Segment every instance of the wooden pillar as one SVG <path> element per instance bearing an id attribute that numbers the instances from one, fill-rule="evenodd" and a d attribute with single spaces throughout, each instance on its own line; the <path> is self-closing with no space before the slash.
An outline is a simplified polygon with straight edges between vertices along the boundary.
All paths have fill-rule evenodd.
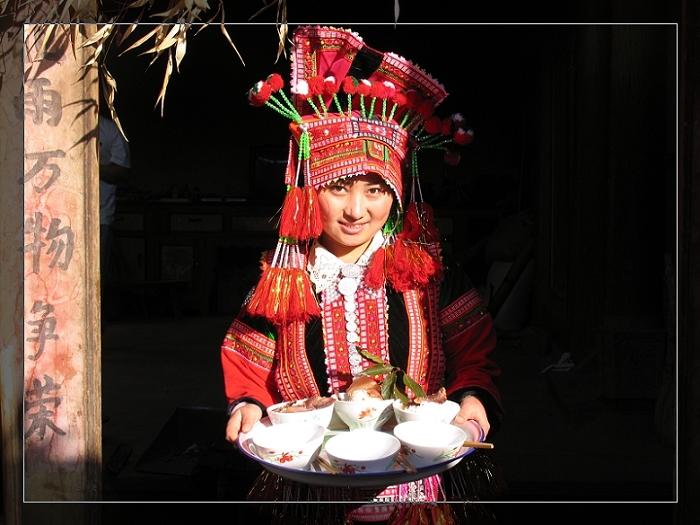
<path id="1" fill-rule="evenodd" d="M 24 143 L 24 172 L 20 178 L 24 192 L 23 232 L 19 248 L 24 256 L 24 335 L 24 496 L 26 501 L 93 501 L 101 499 L 101 425 L 99 263 L 99 195 L 97 145 L 98 85 L 96 67 L 83 68 L 90 51 L 79 47 L 95 29 L 92 25 L 57 25 L 48 44 L 44 46 L 47 25 L 31 24 L 25 26 Z M 94 506 L 80 506 L 85 513 Z"/>
<path id="2" fill-rule="evenodd" d="M 23 310 L 22 297 L 23 257 L 18 248 L 22 245 L 22 184 L 18 183 L 22 172 L 22 114 L 16 111 L 16 103 L 20 98 L 22 87 L 22 25 L 18 25 L 6 29 L 0 44 L 0 55 L 5 57 L 0 90 L 0 163 L 2 174 L 0 178 L 0 287 L 2 294 L 0 305 L 0 414 L 2 438 L 1 443 L 4 525 L 20 525 L 22 521 L 21 507 L 22 497 L 22 412 L 23 368 L 22 357 L 23 339 L 22 314 Z"/>

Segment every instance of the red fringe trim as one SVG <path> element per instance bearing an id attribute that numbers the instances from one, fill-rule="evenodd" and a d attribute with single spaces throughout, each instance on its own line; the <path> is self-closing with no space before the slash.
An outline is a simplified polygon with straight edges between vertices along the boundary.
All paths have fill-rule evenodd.
<path id="1" fill-rule="evenodd" d="M 320 308 L 309 277 L 305 270 L 292 268 L 282 268 L 268 266 L 264 271 L 254 292 L 247 306 L 247 310 L 251 315 L 264 317 L 277 326 L 296 321 L 308 321 L 312 318 L 320 316 Z"/>
<path id="2" fill-rule="evenodd" d="M 402 292 L 418 287 L 423 287 L 430 283 L 443 277 L 444 267 L 441 262 L 429 254 L 420 243 L 411 242 L 398 238 L 393 246 L 388 248 L 386 252 L 386 263 L 385 263 L 387 278 L 396 290 Z"/>
<path id="3" fill-rule="evenodd" d="M 403 228 L 400 236 L 407 240 L 417 242 L 439 242 L 440 238 L 440 233 L 435 225 L 433 208 L 428 203 L 421 203 L 411 202 L 406 209 Z"/>
<path id="4" fill-rule="evenodd" d="M 385 280 L 385 247 L 381 247 L 375 252 L 369 265 L 368 270 L 365 276 L 365 284 L 371 288 L 375 289 L 379 289 L 384 286 Z"/>
<path id="5" fill-rule="evenodd" d="M 305 213 L 302 219 L 303 225 L 303 235 L 300 236 L 300 240 L 307 240 L 316 238 L 321 235 L 323 228 L 323 224 L 321 212 L 318 202 L 318 195 L 316 189 L 312 186 L 305 186 L 303 190 L 305 209 Z"/>
<path id="6" fill-rule="evenodd" d="M 281 237 L 295 239 L 299 239 L 299 226 L 303 221 L 301 220 L 302 210 L 302 190 L 297 186 L 291 186 L 287 192 L 281 211 L 279 232 Z"/>

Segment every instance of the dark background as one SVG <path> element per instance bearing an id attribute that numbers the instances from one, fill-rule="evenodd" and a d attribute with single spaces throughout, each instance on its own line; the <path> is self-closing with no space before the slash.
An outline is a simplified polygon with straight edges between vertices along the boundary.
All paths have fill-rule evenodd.
<path id="1" fill-rule="evenodd" d="M 476 140 L 463 151 L 461 166 L 447 169 L 438 157 L 426 160 L 421 174 L 435 205 L 482 211 L 463 243 L 476 250 L 480 240 L 493 234 L 500 219 L 526 212 L 533 228 L 535 265 L 531 325 L 543 329 L 561 348 L 572 349 L 578 359 L 591 358 L 587 350 L 594 347 L 601 373 L 607 364 L 602 356 L 617 352 L 615 340 L 624 330 L 615 322 L 632 322 L 632 333 L 644 334 L 638 323 L 647 320 L 657 333 L 667 337 L 668 313 L 664 255 L 670 253 L 676 266 L 677 200 L 677 140 L 676 105 L 684 94 L 676 90 L 676 33 L 647 23 L 682 21 L 684 2 L 564 2 L 541 5 L 520 4 L 507 11 L 493 12 L 484 7 L 464 3 L 462 19 L 478 24 L 437 25 L 453 16 L 440 2 L 428 8 L 402 2 L 399 26 L 393 27 L 393 2 L 361 2 L 317 5 L 303 10 L 300 2 L 289 2 L 289 19 L 309 23 L 349 20 L 341 25 L 359 32 L 370 47 L 395 52 L 424 67 L 445 85 L 450 95 L 438 113 L 462 112 L 475 130 Z M 120 190 L 121 202 L 145 202 L 175 193 L 194 199 L 199 195 L 223 195 L 256 200 L 250 150 L 261 144 L 284 144 L 287 139 L 286 120 L 266 108 L 249 108 L 244 94 L 255 81 L 277 70 L 287 79 L 288 64 L 282 59 L 275 65 L 277 46 L 274 26 L 230 26 L 229 31 L 245 62 L 245 66 L 214 26 L 192 37 L 179 73 L 170 79 L 163 118 L 154 107 L 163 74 L 163 59 L 146 69 L 150 59 L 131 51 L 118 58 L 113 50 L 107 65 L 118 81 L 117 109 L 132 147 L 133 175 L 130 185 Z M 664 346 L 645 340 L 638 344 L 651 349 L 641 376 L 603 379 L 609 396 L 655 397 L 668 359 Z M 243 20 L 253 12 L 243 1 L 227 11 L 227 20 Z M 486 264 L 479 258 L 463 261 L 478 280 L 484 280 Z M 644 93 L 629 88 L 639 82 L 649 87 Z M 271 22 L 274 13 L 268 11 L 259 21 Z M 362 24 L 381 19 L 385 25 Z M 666 356 L 652 356 L 656 347 Z"/>

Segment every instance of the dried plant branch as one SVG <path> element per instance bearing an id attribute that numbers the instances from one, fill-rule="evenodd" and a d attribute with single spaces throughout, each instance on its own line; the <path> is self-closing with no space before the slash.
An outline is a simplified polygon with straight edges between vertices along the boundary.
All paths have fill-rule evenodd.
<path id="1" fill-rule="evenodd" d="M 155 28 L 120 52 L 119 57 L 126 52 L 150 46 L 139 54 L 153 54 L 149 67 L 163 55 L 167 55 L 163 81 L 156 103 L 163 116 L 166 91 L 173 71 L 179 72 L 187 51 L 187 34 L 196 23 L 199 32 L 216 20 L 224 37 L 245 66 L 244 60 L 225 26 L 224 0 L 169 0 L 166 6 L 157 13 L 150 13 L 156 4 L 155 0 L 135 0 L 121 8 L 118 14 L 104 23 L 81 47 L 94 47 L 83 68 L 98 65 L 101 88 L 110 113 L 121 130 L 114 106 L 117 83 L 104 64 L 104 58 L 111 45 L 122 46 L 145 17 L 161 19 Z M 63 24 L 92 23 L 101 21 L 100 13 L 94 13 L 95 0 L 53 0 L 47 10 L 42 0 L 0 0 L 0 17 L 10 17 L 10 23 L 3 25 L 16 28 L 29 21 L 34 13 L 43 13 L 41 23 L 46 23 L 40 46 L 40 55 L 54 39 L 56 30 Z M 272 7 L 276 8 L 276 28 L 279 42 L 276 62 L 283 53 L 285 57 L 288 32 L 287 15 L 287 0 L 263 0 L 264 6 L 251 16 L 250 21 Z M 72 25 L 68 31 L 70 40 L 75 47 L 77 26 Z M 115 27 L 128 19 L 130 23 L 125 31 L 114 31 Z M 22 32 L 17 30 L 12 38 L 17 38 Z M 0 31 L 0 39 L 4 36 Z"/>

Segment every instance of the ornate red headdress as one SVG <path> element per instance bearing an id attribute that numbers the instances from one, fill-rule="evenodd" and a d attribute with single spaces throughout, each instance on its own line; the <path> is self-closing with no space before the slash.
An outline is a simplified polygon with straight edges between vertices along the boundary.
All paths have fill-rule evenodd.
<path id="1" fill-rule="evenodd" d="M 387 237 L 387 244 L 376 253 L 364 282 L 371 286 L 383 286 L 386 279 L 398 291 L 425 284 L 441 276 L 442 268 L 439 253 L 439 234 L 432 220 L 432 209 L 423 201 L 418 176 L 417 151 L 428 148 L 446 149 L 449 143 L 465 144 L 472 141 L 473 132 L 464 128 L 460 114 L 441 120 L 433 111 L 448 96 L 443 86 L 420 68 L 394 53 L 383 53 L 366 46 L 359 35 L 349 30 L 314 26 L 302 26 L 293 33 L 291 96 L 285 95 L 283 78 L 277 73 L 255 84 L 247 96 L 254 106 L 268 106 L 290 119 L 291 140 L 285 182 L 288 188 L 280 219 L 280 237 L 274 257 L 264 268 L 262 277 L 248 305 L 249 313 L 264 316 L 276 323 L 309 318 L 319 314 L 318 305 L 306 272 L 301 247 L 322 233 L 322 225 L 316 192 L 321 186 L 340 178 L 369 173 L 378 173 L 394 191 L 401 218 Z M 410 201 L 404 206 L 404 180 L 411 179 Z"/>

